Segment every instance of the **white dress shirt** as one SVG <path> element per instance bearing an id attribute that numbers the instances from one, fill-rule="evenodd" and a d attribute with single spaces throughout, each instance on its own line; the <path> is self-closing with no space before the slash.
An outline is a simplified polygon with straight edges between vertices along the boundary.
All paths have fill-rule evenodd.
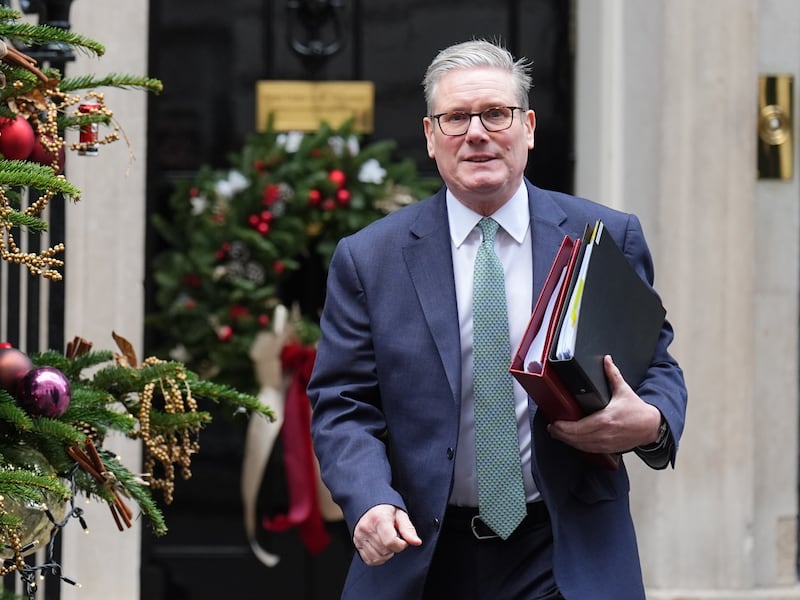
<path id="1" fill-rule="evenodd" d="M 447 203 L 461 340 L 462 393 L 458 443 L 455 460 L 455 480 L 449 503 L 454 505 L 478 507 L 475 456 L 472 333 L 472 293 L 474 261 L 482 236 L 478 223 L 483 216 L 462 205 L 447 189 Z M 500 226 L 495 241 L 495 250 L 503 265 L 508 306 L 511 353 L 518 348 L 530 318 L 533 300 L 532 281 L 532 253 L 528 196 L 526 186 L 522 183 L 513 197 L 491 216 Z M 539 497 L 531 472 L 531 434 L 527 392 L 514 380 L 514 398 L 520 446 L 520 456 L 527 501 L 531 502 Z"/>

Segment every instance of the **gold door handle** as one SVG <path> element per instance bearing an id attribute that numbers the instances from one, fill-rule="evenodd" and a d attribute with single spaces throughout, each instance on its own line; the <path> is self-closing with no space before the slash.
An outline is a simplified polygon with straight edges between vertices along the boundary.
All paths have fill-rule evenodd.
<path id="1" fill-rule="evenodd" d="M 758 107 L 758 174 L 760 179 L 775 179 L 788 180 L 793 177 L 793 75 L 763 75 L 759 78 Z"/>

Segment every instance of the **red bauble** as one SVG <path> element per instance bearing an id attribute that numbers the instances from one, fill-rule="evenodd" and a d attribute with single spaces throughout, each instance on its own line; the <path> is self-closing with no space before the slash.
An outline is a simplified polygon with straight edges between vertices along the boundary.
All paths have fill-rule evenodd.
<path id="1" fill-rule="evenodd" d="M 217 337 L 220 342 L 229 342 L 233 337 L 233 329 L 228 325 L 224 325 L 219 327 L 217 331 Z"/>
<path id="2" fill-rule="evenodd" d="M 338 187 L 336 188 L 340 188 L 344 186 L 346 182 L 346 175 L 341 169 L 335 169 L 330 171 L 328 175 L 328 179 Z"/>
<path id="3" fill-rule="evenodd" d="M 337 202 L 342 206 L 345 206 L 349 204 L 351 198 L 351 194 L 349 190 L 344 188 L 337 190 L 336 195 Z"/>
<path id="4" fill-rule="evenodd" d="M 56 418 L 62 415 L 68 408 L 71 398 L 71 387 L 68 378 L 59 370 L 53 367 L 45 366 L 32 368 L 19 382 L 16 397 L 18 402 L 30 415 Z"/>
<path id="5" fill-rule="evenodd" d="M 36 134 L 33 149 L 28 158 L 30 161 L 47 166 L 53 167 L 57 175 L 63 171 L 65 160 L 65 151 L 63 146 L 59 148 L 57 158 L 42 144 L 40 136 Z"/>
<path id="6" fill-rule="evenodd" d="M 5 389 L 13 395 L 15 394 L 19 380 L 28 372 L 33 368 L 33 364 L 27 355 L 19 350 L 9 346 L 0 348 L 0 388 Z"/>
<path id="7" fill-rule="evenodd" d="M 6 159 L 13 160 L 25 160 L 30 156 L 34 148 L 35 140 L 35 135 L 32 127 L 28 121 L 22 117 L 17 117 L 14 119 L 9 119 L 5 118 L 0 121 L 0 152 Z"/>

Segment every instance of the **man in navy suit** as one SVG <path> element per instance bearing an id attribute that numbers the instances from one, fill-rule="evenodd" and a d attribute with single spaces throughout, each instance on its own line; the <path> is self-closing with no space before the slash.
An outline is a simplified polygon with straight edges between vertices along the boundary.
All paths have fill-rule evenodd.
<path id="1" fill-rule="evenodd" d="M 393 213 L 340 242 L 330 265 L 321 337 L 309 391 L 313 407 L 312 432 L 323 478 L 351 528 L 356 551 L 342 596 L 351 599 L 501 599 L 636 600 L 645 598 L 636 540 L 629 505 L 629 482 L 623 462 L 618 470 L 601 469 L 584 460 L 583 453 L 626 453 L 659 470 L 673 463 L 684 424 L 687 394 L 681 369 L 667 351 L 674 332 L 665 320 L 648 373 L 634 390 L 625 382 L 610 356 L 603 359 L 613 398 L 605 409 L 577 421 L 548 423 L 516 381 L 512 386 L 514 403 L 527 515 L 509 536 L 501 537 L 482 522 L 477 508 L 472 345 L 472 267 L 482 235 L 477 222 L 489 216 L 500 225 L 494 244 L 504 270 L 511 349 L 516 349 L 563 236 L 580 237 L 586 225 L 600 219 L 640 276 L 652 285 L 654 276 L 651 257 L 638 218 L 580 198 L 537 188 L 523 177 L 528 155 L 534 144 L 535 114 L 529 108 L 530 66 L 495 44 L 475 39 L 441 51 L 428 68 L 424 82 L 428 113 L 423 120 L 429 156 L 434 159 L 445 185 L 436 195 Z"/>

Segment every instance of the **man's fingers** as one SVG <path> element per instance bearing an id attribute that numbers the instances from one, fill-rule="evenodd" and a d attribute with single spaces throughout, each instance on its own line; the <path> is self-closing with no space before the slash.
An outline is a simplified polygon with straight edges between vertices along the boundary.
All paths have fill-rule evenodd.
<path id="1" fill-rule="evenodd" d="M 383 505 L 372 509 L 366 513 L 357 526 L 354 536 L 354 544 L 363 562 L 370 566 L 378 566 L 388 561 L 398 552 L 405 550 L 409 544 L 418 546 L 422 543 L 417 533 L 407 514 L 403 511 L 387 505 Z"/>
<path id="2" fill-rule="evenodd" d="M 628 385 L 624 379 L 619 369 L 615 364 L 612 357 L 609 355 L 604 355 L 604 368 L 606 376 L 608 380 L 612 396 L 614 396 L 617 390 L 624 386 Z"/>
<path id="3" fill-rule="evenodd" d="M 415 528 L 407 514 L 403 511 L 398 510 L 396 515 L 397 531 L 400 537 L 408 544 L 414 546 L 418 546 L 422 544 L 422 540 L 418 535 Z"/>

